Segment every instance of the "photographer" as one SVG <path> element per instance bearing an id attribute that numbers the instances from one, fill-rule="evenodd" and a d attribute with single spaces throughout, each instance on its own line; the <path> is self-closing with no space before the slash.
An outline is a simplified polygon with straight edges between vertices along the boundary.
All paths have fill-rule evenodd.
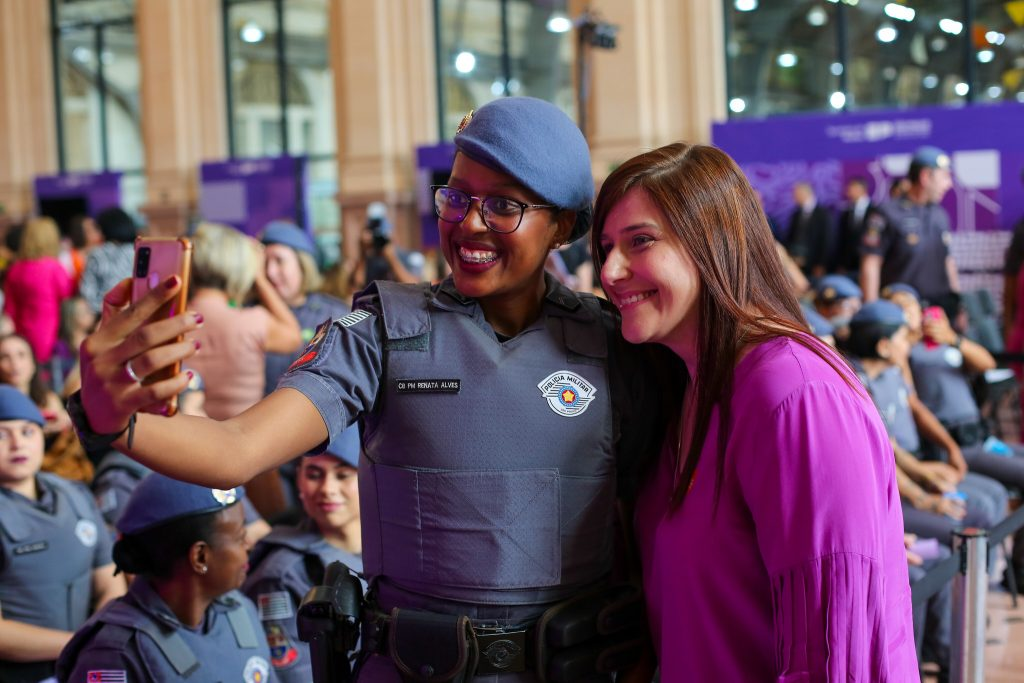
<path id="1" fill-rule="evenodd" d="M 362 270 L 363 281 L 356 286 L 361 287 L 376 280 L 388 280 L 404 283 L 416 283 L 422 281 L 424 258 L 422 254 L 399 247 L 391 242 L 392 226 L 386 215 L 386 206 L 381 202 L 372 202 L 367 209 L 367 221 L 366 226 L 360 237 L 362 251 L 361 256 L 365 266 Z M 358 277 L 360 269 L 354 270 L 354 277 Z"/>

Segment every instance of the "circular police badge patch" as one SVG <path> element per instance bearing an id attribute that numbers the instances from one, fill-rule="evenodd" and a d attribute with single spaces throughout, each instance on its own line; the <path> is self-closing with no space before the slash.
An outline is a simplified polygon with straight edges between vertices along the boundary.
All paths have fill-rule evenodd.
<path id="1" fill-rule="evenodd" d="M 943 357 L 947 365 L 953 368 L 960 368 L 963 364 L 963 355 L 960 350 L 952 347 L 944 349 Z"/>
<path id="2" fill-rule="evenodd" d="M 216 501 L 222 505 L 229 505 L 234 503 L 238 497 L 236 488 L 226 490 L 216 489 L 211 489 L 211 494 Z"/>
<path id="3" fill-rule="evenodd" d="M 92 547 L 96 545 L 98 538 L 98 532 L 96 524 L 90 520 L 83 519 L 78 521 L 75 527 L 75 535 L 85 547 Z"/>
<path id="4" fill-rule="evenodd" d="M 257 656 L 253 656 L 247 661 L 243 670 L 243 678 L 246 683 L 265 683 L 269 677 L 269 664 L 264 658 Z"/>
<path id="5" fill-rule="evenodd" d="M 575 417 L 582 414 L 596 395 L 596 388 L 580 376 L 567 370 L 554 372 L 537 385 L 543 397 L 547 400 L 549 406 L 556 414 L 568 417 Z"/>

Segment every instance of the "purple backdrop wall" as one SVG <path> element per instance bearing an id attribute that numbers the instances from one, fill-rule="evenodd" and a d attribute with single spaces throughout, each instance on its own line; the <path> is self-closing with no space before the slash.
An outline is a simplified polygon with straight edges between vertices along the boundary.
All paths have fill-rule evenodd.
<path id="1" fill-rule="evenodd" d="M 820 202 L 838 209 L 843 205 L 842 193 L 845 180 L 858 174 L 868 179 L 874 200 L 885 198 L 890 179 L 905 174 L 912 152 L 921 145 L 935 145 L 948 151 L 953 159 L 954 187 L 944 201 L 955 231 L 964 233 L 1011 229 L 1016 221 L 1024 217 L 1024 192 L 1021 185 L 1021 173 L 1024 168 L 1024 105 L 1009 103 L 1001 105 L 863 112 L 847 114 L 775 117 L 770 119 L 727 122 L 713 126 L 713 142 L 734 157 L 764 198 L 766 211 L 784 225 L 793 207 L 791 188 L 796 181 L 807 180 L 814 186 Z"/>
<path id="2" fill-rule="evenodd" d="M 200 171 L 200 214 L 204 219 L 231 225 L 251 235 L 256 235 L 272 220 L 302 221 L 300 226 L 311 232 L 307 187 L 307 165 L 304 157 L 278 157 L 271 158 L 202 163 Z"/>

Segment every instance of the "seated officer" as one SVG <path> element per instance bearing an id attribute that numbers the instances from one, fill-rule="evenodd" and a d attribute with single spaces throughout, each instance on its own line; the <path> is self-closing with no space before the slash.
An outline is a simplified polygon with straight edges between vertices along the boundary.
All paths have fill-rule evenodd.
<path id="1" fill-rule="evenodd" d="M 836 347 L 836 341 L 834 335 L 835 329 L 829 320 L 808 305 L 802 303 L 801 308 L 804 318 L 812 333 L 821 340 L 834 348 Z"/>
<path id="2" fill-rule="evenodd" d="M 927 438 L 937 438 L 934 415 L 929 422 L 925 414 L 919 422 L 909 403 L 915 399 L 912 387 L 906 382 L 902 370 L 910 351 L 906 321 L 901 309 L 892 302 L 881 300 L 867 304 L 851 319 L 849 336 L 844 347 L 852 357 L 851 361 L 877 407 L 892 439 L 898 469 L 897 478 L 903 502 L 905 531 L 950 543 L 950 534 L 961 521 L 964 526 L 992 527 L 1005 516 L 1008 497 L 1006 489 L 993 479 L 972 473 L 964 473 L 943 462 L 923 462 L 921 458 L 922 442 L 919 427 Z M 951 452 L 951 459 L 959 456 L 959 447 L 950 439 L 938 441 L 941 447 Z"/>
<path id="3" fill-rule="evenodd" d="M 326 566 L 338 560 L 356 572 L 362 571 L 361 538 L 357 477 L 360 446 L 358 429 L 352 425 L 322 455 L 307 455 L 300 460 L 296 482 L 305 517 L 297 526 L 278 526 L 256 546 L 251 557 L 251 571 L 242 589 L 256 604 L 271 650 L 272 662 L 282 683 L 309 682 L 313 676 L 308 645 L 299 639 L 296 615 L 301 601 L 311 588 L 323 582 Z"/>
<path id="4" fill-rule="evenodd" d="M 862 292 L 859 286 L 851 279 L 842 275 L 827 275 L 819 280 L 815 289 L 815 309 L 833 325 L 837 339 L 845 338 L 848 331 L 849 321 L 862 305 Z"/>
<path id="5" fill-rule="evenodd" d="M 126 595 L 97 612 L 76 634 L 61 654 L 56 670 L 59 682 L 113 681 L 162 683 L 168 681 L 243 681 L 251 683 L 277 680 L 269 664 L 269 649 L 261 632 L 254 605 L 237 590 L 244 580 L 249 560 L 240 489 L 220 490 L 186 484 L 155 473 L 146 477 L 136 488 L 117 526 L 122 535 L 113 548 L 118 569 L 136 575 Z"/>
<path id="6" fill-rule="evenodd" d="M 40 471 L 44 451 L 43 416 L 33 402 L 14 387 L 0 384 L 0 680 L 6 683 L 35 682 L 52 675 L 54 661 L 75 630 L 85 622 L 91 610 L 124 593 L 124 579 L 115 576 L 109 537 L 104 531 L 103 520 L 86 487 Z"/>

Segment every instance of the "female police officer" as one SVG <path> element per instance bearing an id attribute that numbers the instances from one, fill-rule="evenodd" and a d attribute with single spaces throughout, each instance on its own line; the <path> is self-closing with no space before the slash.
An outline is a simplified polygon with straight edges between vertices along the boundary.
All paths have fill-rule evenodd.
<path id="1" fill-rule="evenodd" d="M 331 444 L 325 453 L 302 458 L 298 467 L 296 484 L 306 518 L 297 526 L 278 526 L 253 549 L 250 560 L 252 568 L 242 590 L 258 605 L 260 618 L 271 650 L 271 661 L 282 683 L 307 683 L 311 680 L 312 670 L 308 646 L 300 641 L 296 617 L 299 605 L 311 588 L 322 583 L 327 566 L 337 561 L 357 572 L 362 571 L 359 504 L 356 480 L 360 445 L 358 430 L 354 427 L 344 431 L 339 439 Z"/>
<path id="2" fill-rule="evenodd" d="M 109 537 L 93 498 L 85 487 L 52 474 L 39 472 L 44 453 L 43 416 L 31 399 L 14 387 L 0 385 L 0 681 L 15 683 L 39 681 L 51 675 L 57 655 L 93 609 L 124 593 L 124 581 L 114 574 Z"/>
<path id="3" fill-rule="evenodd" d="M 239 489 L 221 490 L 186 484 L 155 473 L 147 476 L 136 488 L 117 526 L 122 535 L 113 548 L 117 567 L 136 576 L 127 595 L 107 605 L 83 626 L 63 651 L 57 667 L 59 681 L 75 683 L 98 681 L 146 682 L 227 680 L 263 683 L 274 679 L 269 662 L 269 649 L 261 632 L 253 604 L 238 591 L 248 568 L 248 548 Z"/>
<path id="4" fill-rule="evenodd" d="M 502 681 L 536 681 L 526 660 L 526 640 L 542 641 L 535 622 L 550 607 L 604 581 L 611 570 L 617 452 L 636 456 L 661 434 L 660 428 L 638 423 L 658 413 L 640 404 L 654 393 L 629 354 L 610 347 L 618 341 L 614 314 L 594 297 L 574 294 L 543 274 L 548 251 L 588 232 L 593 189 L 588 148 L 576 125 L 553 105 L 530 98 L 505 98 L 487 104 L 465 119 L 454 139 L 457 150 L 449 184 L 434 191 L 442 249 L 453 276 L 435 287 L 376 283 L 357 300 L 354 312 L 321 329 L 274 393 L 241 415 L 224 422 L 137 414 L 183 388 L 185 375 L 143 387 L 132 379 L 195 353 L 193 345 L 173 340 L 202 322 L 194 313 L 146 325 L 145 318 L 180 286 L 174 277 L 149 298 L 128 307 L 125 284 L 108 294 L 103 327 L 83 345 L 83 393 L 71 402 L 71 411 L 84 440 L 112 441 L 155 469 L 210 485 L 231 485 L 335 438 L 348 425 L 361 418 L 364 455 L 359 472 L 364 566 L 382 615 L 364 670 L 365 680 L 398 680 L 397 669 L 442 681 L 501 676 Z M 397 607 L 431 612 L 426 618 L 391 611 Z M 440 639 L 445 645 L 419 649 L 418 644 Z M 473 665 L 473 642 L 480 653 L 480 665 Z"/>

